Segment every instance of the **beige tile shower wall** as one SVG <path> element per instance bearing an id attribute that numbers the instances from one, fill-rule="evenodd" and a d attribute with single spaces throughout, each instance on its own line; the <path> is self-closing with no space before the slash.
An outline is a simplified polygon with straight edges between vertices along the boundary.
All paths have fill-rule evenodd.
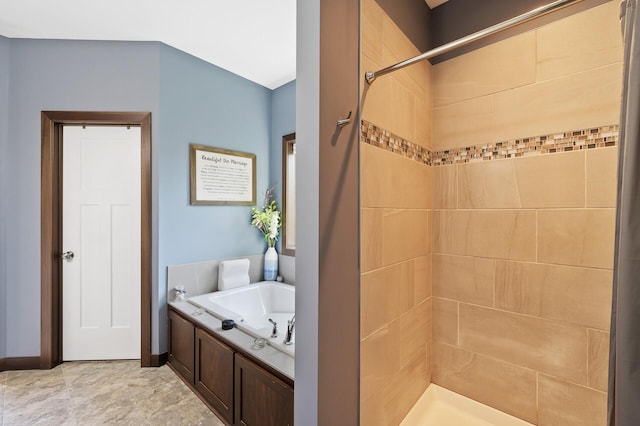
<path id="1" fill-rule="evenodd" d="M 432 169 L 420 161 L 362 142 L 360 146 L 361 176 L 361 394 L 360 412 L 362 425 L 398 425 L 431 382 L 432 316 L 431 291 L 431 249 Z M 377 80 L 371 87 L 363 83 L 362 112 L 363 119 L 414 144 L 427 148 L 431 147 L 430 63 L 423 63 Z M 417 54 L 417 50 L 374 0 L 363 0 L 361 5 L 362 21 L 362 70 L 381 68 Z"/>
<path id="2" fill-rule="evenodd" d="M 433 167 L 433 210 L 432 298 L 434 355 L 432 381 L 536 424 L 605 425 L 609 327 L 612 283 L 613 238 L 615 223 L 616 159 L 618 147 Z"/>
<path id="3" fill-rule="evenodd" d="M 430 351 L 431 345 L 431 260 L 429 244 L 431 211 L 425 208 L 403 207 L 399 201 L 395 208 L 389 208 L 382 191 L 380 199 L 362 207 L 361 224 L 361 423 L 369 425 L 391 425 L 400 423 L 431 381 Z M 402 174 L 407 170 L 400 164 L 414 160 L 402 159 L 397 165 L 386 168 L 385 173 Z M 370 179 L 363 179 L 361 183 L 363 191 L 374 182 Z M 367 150 L 363 149 L 362 168 L 367 169 Z M 423 188 L 416 188 L 414 196 L 418 197 Z M 424 178 L 425 187 L 430 186 L 430 180 Z"/>
<path id="4" fill-rule="evenodd" d="M 432 381 L 538 425 L 571 424 L 602 426 L 606 424 L 606 399 L 616 193 L 617 146 L 522 157 L 433 167 L 433 295 L 432 299 L 434 354 Z M 616 124 L 619 119 L 622 45 L 618 18 L 618 1 L 613 1 L 433 67 L 433 146 L 435 151 Z"/>
<path id="5" fill-rule="evenodd" d="M 362 118 L 403 138 L 427 148 L 431 148 L 431 66 L 428 61 L 424 61 L 376 80 L 373 84 L 369 86 L 362 78 Z M 361 31 L 362 35 L 361 66 L 362 72 L 377 70 L 417 55 L 421 53 L 378 5 L 375 0 L 363 0 L 361 6 Z"/>
<path id="6" fill-rule="evenodd" d="M 438 150 L 500 141 L 613 124 L 619 121 L 622 63 L 622 44 L 619 21 L 619 1 L 614 0 L 536 29 L 436 65 L 432 69 L 433 99 L 433 149 Z"/>

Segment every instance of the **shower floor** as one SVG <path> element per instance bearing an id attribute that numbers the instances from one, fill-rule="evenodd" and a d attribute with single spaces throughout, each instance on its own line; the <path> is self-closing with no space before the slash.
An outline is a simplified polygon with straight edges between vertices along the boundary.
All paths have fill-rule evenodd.
<path id="1" fill-rule="evenodd" d="M 404 419 L 400 426 L 533 426 L 532 424 L 497 410 L 493 408 L 473 400 L 436 385 L 432 383 Z"/>

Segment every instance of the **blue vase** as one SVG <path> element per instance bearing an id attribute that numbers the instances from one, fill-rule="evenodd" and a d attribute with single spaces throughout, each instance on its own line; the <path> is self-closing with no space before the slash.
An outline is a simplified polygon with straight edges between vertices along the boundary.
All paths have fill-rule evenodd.
<path id="1" fill-rule="evenodd" d="M 278 255 L 274 247 L 269 247 L 266 252 L 264 258 L 264 281 L 275 281 L 278 275 Z"/>

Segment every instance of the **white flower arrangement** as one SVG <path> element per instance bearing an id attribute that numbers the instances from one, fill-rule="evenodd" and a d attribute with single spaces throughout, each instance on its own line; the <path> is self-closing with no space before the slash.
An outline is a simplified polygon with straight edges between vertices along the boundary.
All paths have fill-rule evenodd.
<path id="1" fill-rule="evenodd" d="M 281 225 L 280 212 L 277 208 L 275 200 L 273 199 L 274 187 L 270 186 L 266 191 L 265 198 L 262 210 L 252 207 L 251 225 L 256 227 L 264 234 L 264 239 L 267 243 L 269 247 L 274 247 L 278 237 Z"/>

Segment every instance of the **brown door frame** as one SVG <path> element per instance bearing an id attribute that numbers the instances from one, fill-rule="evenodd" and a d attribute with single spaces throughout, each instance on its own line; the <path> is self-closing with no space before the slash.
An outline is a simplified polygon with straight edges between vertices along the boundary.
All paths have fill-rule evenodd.
<path id="1" fill-rule="evenodd" d="M 41 148 L 41 315 L 41 348 L 40 365 L 41 369 L 51 369 L 62 362 L 62 280 L 60 256 L 62 249 L 62 126 L 66 124 L 109 125 L 133 125 L 141 127 L 141 367 L 151 367 L 151 273 L 152 269 L 151 248 L 151 112 L 87 112 L 65 111 L 42 111 L 41 116 L 42 143 Z"/>

